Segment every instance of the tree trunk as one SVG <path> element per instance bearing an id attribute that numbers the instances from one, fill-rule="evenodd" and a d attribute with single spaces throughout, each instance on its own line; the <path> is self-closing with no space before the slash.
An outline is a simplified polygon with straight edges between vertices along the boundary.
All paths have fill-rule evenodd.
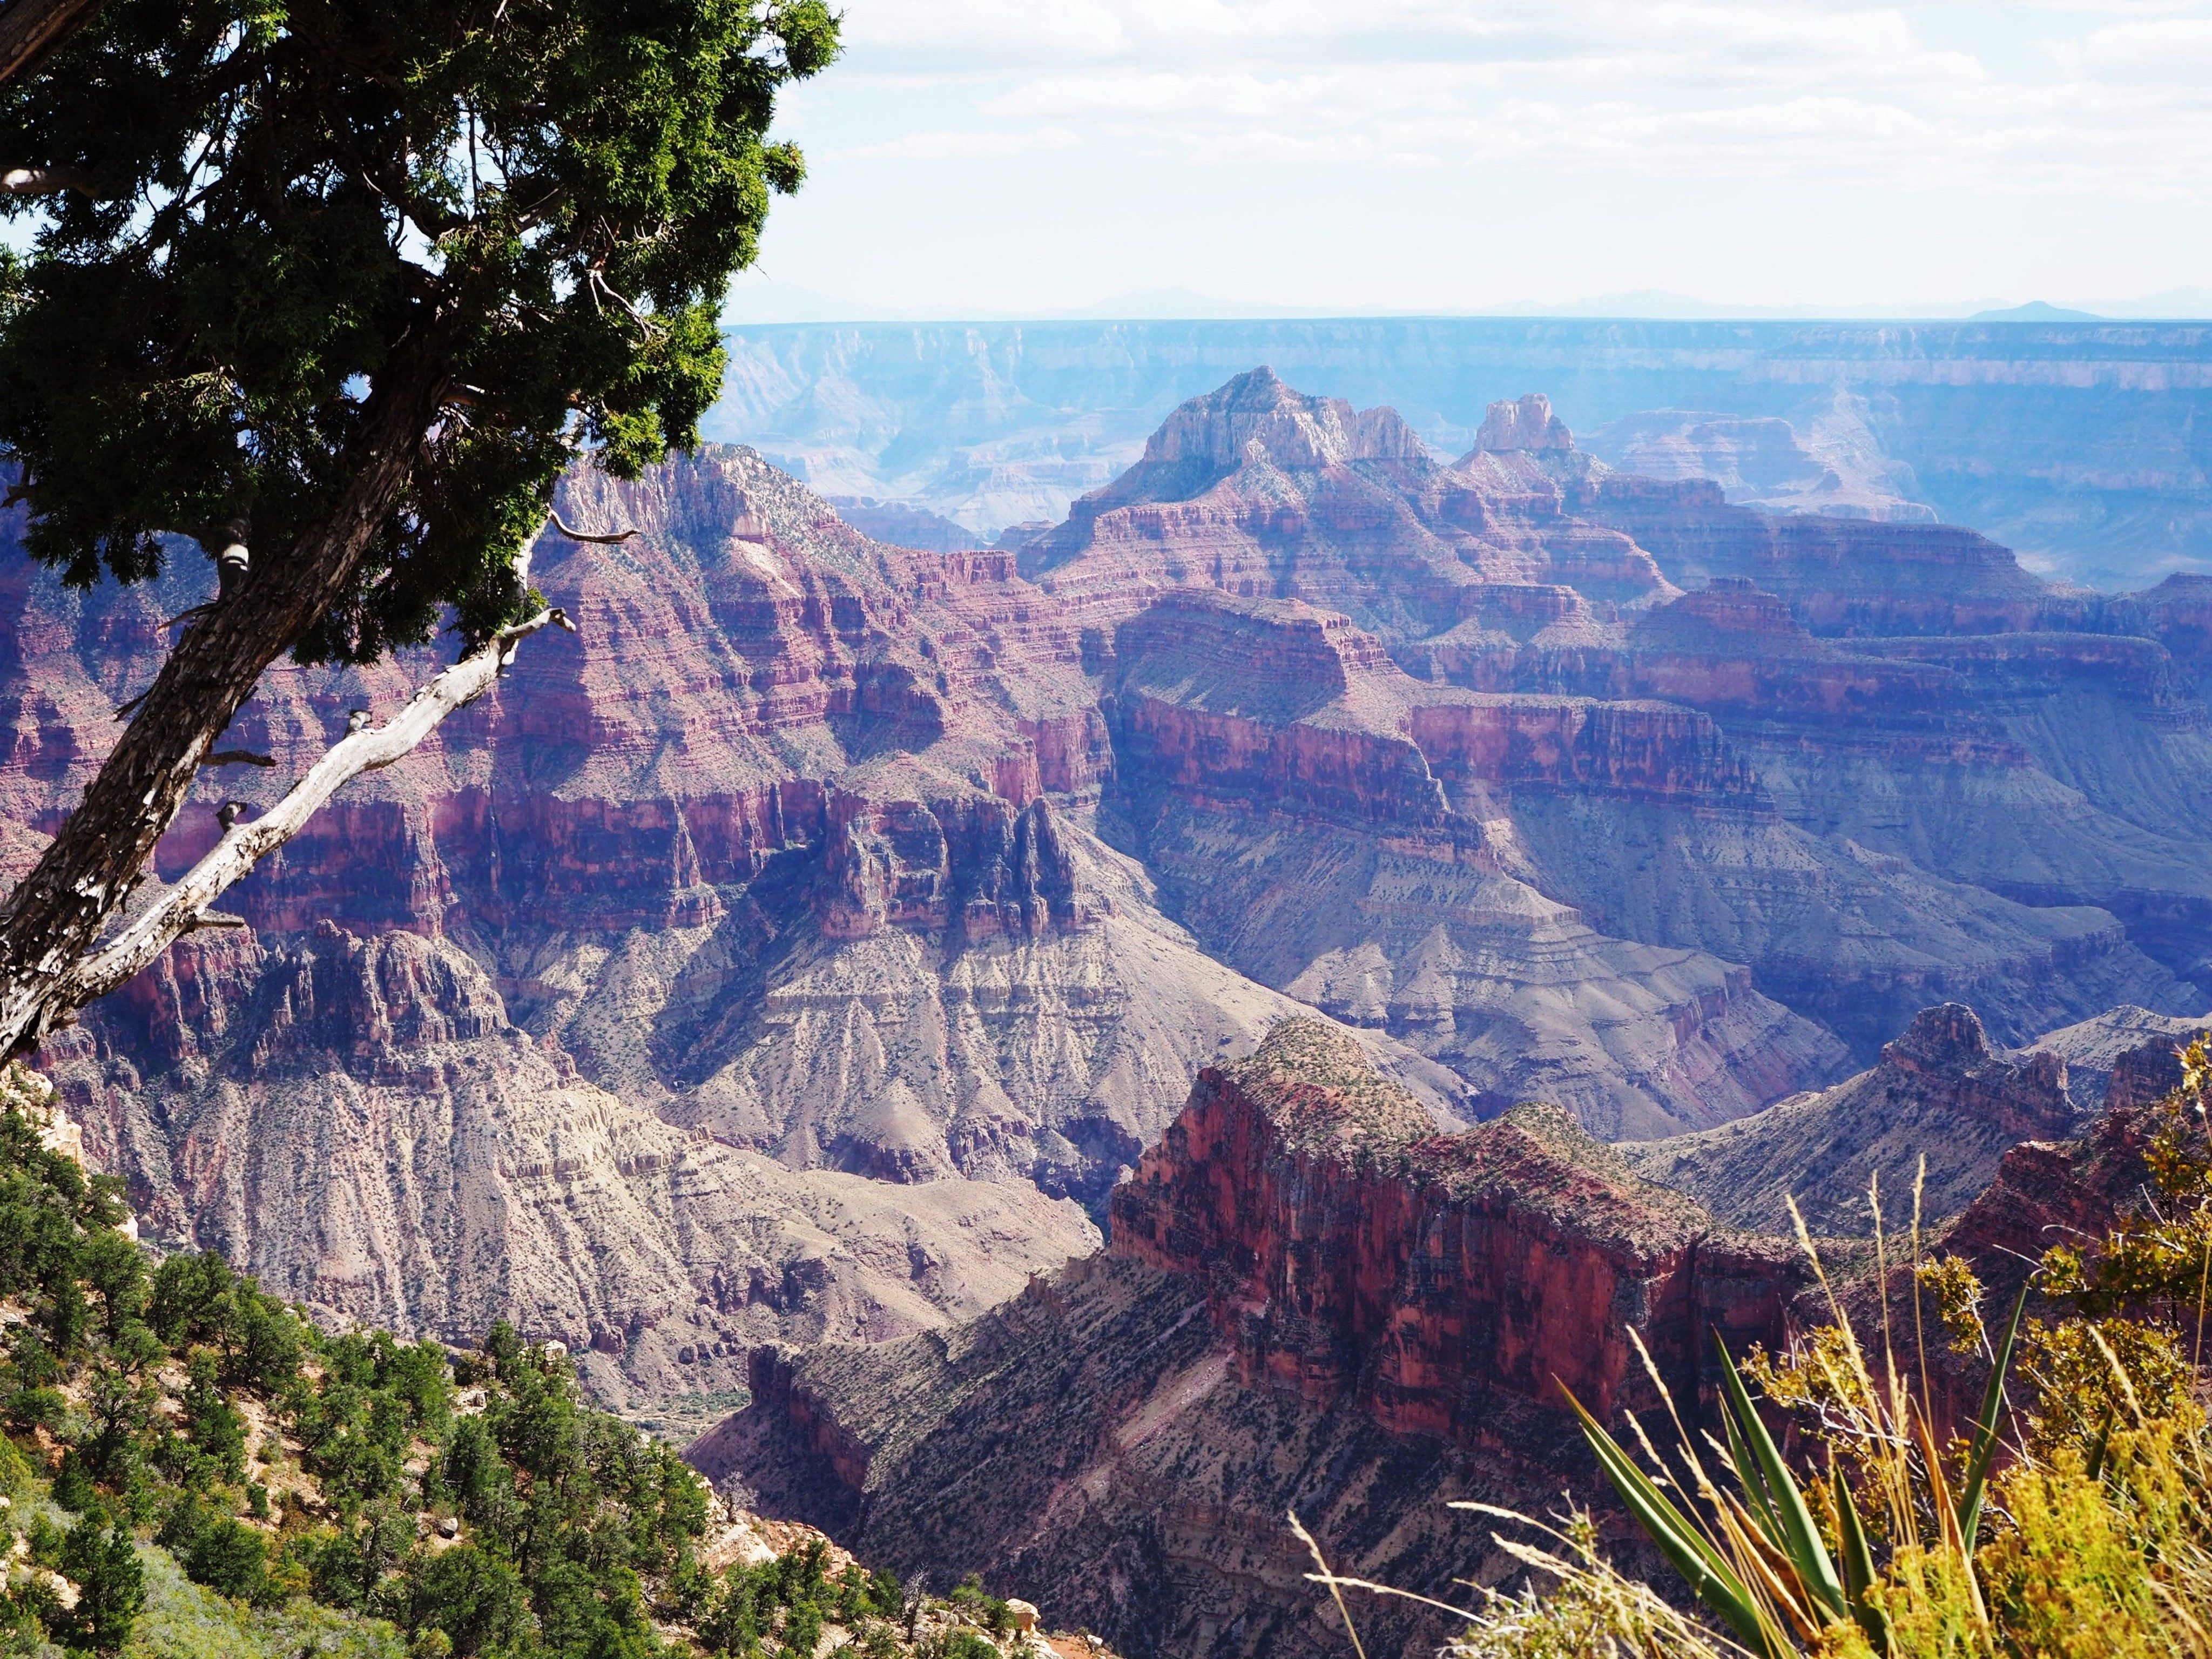
<path id="1" fill-rule="evenodd" d="M 33 68 L 53 47 L 96 12 L 103 0 L 13 0 L 0 9 L 0 84 Z"/>
<path id="2" fill-rule="evenodd" d="M 348 487 L 330 519 L 277 556 L 257 556 L 246 586 L 185 630 L 76 811 L 0 913 L 0 1055 L 27 1053 L 75 1010 L 68 994 L 73 969 L 93 949 L 105 924 L 125 902 L 185 799 L 204 754 L 252 694 L 262 672 L 341 596 L 362 554 L 401 496 L 445 389 L 437 352 L 420 339 L 402 348 L 371 390 L 361 434 L 347 454 Z"/>

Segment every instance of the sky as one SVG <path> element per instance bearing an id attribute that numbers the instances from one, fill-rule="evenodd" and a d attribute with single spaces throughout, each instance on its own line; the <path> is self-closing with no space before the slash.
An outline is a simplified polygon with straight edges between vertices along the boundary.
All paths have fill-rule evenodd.
<path id="1" fill-rule="evenodd" d="M 1185 289 L 1237 311 L 1473 311 L 1656 290 L 1740 309 L 2108 303 L 2212 284 L 2212 3 L 2112 0 L 2095 4 L 1865 4 L 1831 0 L 845 0 L 843 59 L 787 98 L 778 128 L 807 153 L 809 182 L 774 210 L 757 269 L 732 290 L 733 320 L 813 306 L 826 314 L 1047 315 L 1146 290 Z"/>

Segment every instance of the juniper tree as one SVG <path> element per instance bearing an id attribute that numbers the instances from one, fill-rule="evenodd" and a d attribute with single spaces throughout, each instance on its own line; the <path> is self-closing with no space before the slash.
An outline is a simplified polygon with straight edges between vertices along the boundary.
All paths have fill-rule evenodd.
<path id="1" fill-rule="evenodd" d="M 23 1048 L 154 955 L 352 772 L 390 759 L 491 681 L 486 647 L 546 619 L 520 568 L 562 471 L 584 453 L 623 477 L 693 443 L 723 368 L 715 313 L 728 278 L 752 258 L 772 194 L 798 187 L 801 158 L 768 136 L 779 90 L 834 56 L 837 26 L 823 0 L 114 0 L 0 88 L 0 211 L 31 222 L 27 253 L 0 252 L 0 442 L 30 554 L 73 584 L 145 580 L 195 544 L 214 566 L 214 596 L 183 627 L 82 804 L 0 913 L 0 1052 Z M 428 638 L 447 614 L 477 653 L 412 726 L 349 736 L 278 814 L 227 830 L 207 876 L 119 940 L 100 944 L 218 738 L 276 657 L 354 664 Z"/>

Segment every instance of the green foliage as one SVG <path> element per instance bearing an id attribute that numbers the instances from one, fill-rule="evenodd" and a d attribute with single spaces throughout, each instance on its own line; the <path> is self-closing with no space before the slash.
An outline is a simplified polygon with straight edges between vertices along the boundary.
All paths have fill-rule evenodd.
<path id="1" fill-rule="evenodd" d="M 30 550 L 74 582 L 152 574 L 165 532 L 198 538 L 212 555 L 245 524 L 258 561 L 330 520 L 388 385 L 424 384 L 442 395 L 407 489 L 339 603 L 297 646 L 302 657 L 362 660 L 426 635 L 446 604 L 480 637 L 520 605 L 511 557 L 538 524 L 558 472 L 587 446 L 623 476 L 692 443 L 723 372 L 716 313 L 729 277 L 753 258 L 771 193 L 797 188 L 804 169 L 795 149 L 767 140 L 778 90 L 834 58 L 837 23 L 824 0 L 396 0 L 368 8 L 316 0 L 112 0 L 37 73 L 0 88 L 0 157 L 81 174 L 90 189 L 42 198 L 0 198 L 0 211 L 34 218 L 32 254 L 0 262 L 0 448 L 24 469 Z"/>
<path id="2" fill-rule="evenodd" d="M 1722 1467 L 1741 1496 L 1707 1474 L 1687 1434 L 1673 1449 L 1689 1478 L 1653 1476 L 1586 1415 L 1583 1429 L 1613 1487 L 1693 1591 L 1754 1655 L 1905 1658 L 1984 1653 L 2027 1659 L 2138 1659 L 2204 1653 L 2212 1616 L 2212 1457 L 2199 1365 L 2212 1271 L 2212 1142 L 2207 1135 L 2212 1046 L 2199 1042 L 2185 1054 L 2185 1085 L 2151 1110 L 2148 1155 L 2154 1190 L 2142 1206 L 2087 1249 L 2056 1248 L 2044 1260 L 2041 1289 L 2074 1302 L 2069 1316 L 2024 1323 L 2026 1285 L 2001 1329 L 1983 1321 L 1983 1286 L 1965 1261 L 1913 1260 L 1913 1289 L 1930 1296 L 1955 1348 L 1985 1358 L 1990 1370 L 1975 1422 L 1945 1451 L 1935 1412 L 1887 1355 L 1869 1363 L 1843 1312 L 1782 1359 L 1758 1358 L 1750 1369 L 1773 1405 L 1807 1413 L 1828 1468 L 1808 1492 L 1780 1461 L 1734 1368 L 1724 1361 Z M 1579 1651 L 1664 1652 L 1707 1659 L 1742 1650 L 1691 1628 L 1668 1628 L 1649 1589 L 1626 1578 L 1598 1553 L 1588 1517 L 1576 1514 L 1556 1553 L 1499 1540 L 1557 1582 L 1548 1596 L 1493 1597 L 1455 1648 L 1462 1657 Z M 1830 1595 L 1823 1570 L 1840 1560 L 1840 1595 Z M 1695 1498 L 1677 1504 L 1663 1486 Z"/>
<path id="3" fill-rule="evenodd" d="M 854 1564 L 834 1578 L 827 1575 L 828 1552 L 817 1540 L 773 1560 L 732 1567 L 700 1597 L 697 1626 L 701 1644 L 711 1654 L 752 1655 L 772 1651 L 781 1654 L 811 1655 L 826 1622 L 845 1626 L 866 1633 L 900 1613 L 902 1600 L 897 1578 L 886 1571 L 872 1575 Z M 993 1648 L 988 1659 L 1000 1659 Z"/>
<path id="4" fill-rule="evenodd" d="M 245 1419 L 228 1401 L 221 1388 L 216 1358 L 204 1350 L 192 1355 L 189 1368 L 189 1381 L 182 1401 L 186 1443 L 204 1459 L 215 1479 L 234 1486 L 245 1479 Z"/>
<path id="5" fill-rule="evenodd" d="M 116 1653 L 128 1638 L 143 1604 L 143 1573 L 134 1540 L 127 1529 L 97 1514 L 91 1514 L 71 1528 L 61 1547 L 58 1571 L 78 1587 L 78 1601 L 73 1608 L 57 1607 L 47 1622 L 50 1633 L 65 1649 L 103 1655 Z"/>
<path id="6" fill-rule="evenodd" d="M 822 1542 L 713 1577 L 696 1559 L 708 1523 L 710 1492 L 675 1453 L 586 1403 L 566 1361 L 495 1325 L 480 1351 L 456 1355 L 377 1331 L 326 1334 L 212 1255 L 173 1255 L 154 1267 L 137 1249 L 118 1252 L 112 1190 L 45 1153 L 0 1071 L 0 1241 L 12 1241 L 13 1293 L 29 1310 L 0 1361 L 0 1391 L 19 1441 L 0 1440 L 0 1483 L 36 1567 L 0 1594 L 0 1651 L 33 1651 L 41 1636 L 75 1652 L 284 1657 L 303 1651 L 408 1659 L 642 1659 L 672 1650 L 655 1626 L 690 1626 L 709 1653 L 807 1659 L 830 1626 L 849 1632 L 856 1659 L 896 1659 L 906 1651 L 891 1623 L 908 1612 L 896 1577 L 850 1565 L 835 1573 Z M 948 1604 L 966 1626 L 939 1659 L 1001 1659 L 979 1632 L 1010 1632 L 1012 1614 L 972 1580 Z M 460 1382 L 483 1391 L 483 1405 L 458 1406 Z M 74 1293 L 76 1327 L 56 1312 Z"/>
<path id="7" fill-rule="evenodd" d="M 584 1404 L 566 1365 L 501 1327 L 466 1368 L 488 1391 L 483 1411 L 458 1418 L 445 1352 L 378 1333 L 326 1336 L 213 1255 L 173 1255 L 155 1269 L 121 1232 L 112 1189 L 40 1147 L 35 1127 L 14 1110 L 0 1113 L 0 1278 L 31 1310 L 0 1366 L 0 1391 L 19 1433 L 43 1426 L 60 1444 L 52 1499 L 80 1519 L 66 1534 L 40 1521 L 32 1528 L 34 1553 L 83 1592 L 74 1609 L 48 1586 L 11 1604 L 66 1647 L 108 1653 L 125 1640 L 143 1598 L 135 1532 L 149 1531 L 192 1583 L 243 1605 L 270 1610 L 306 1594 L 337 1610 L 389 1620 L 419 1650 L 451 1655 L 621 1659 L 659 1650 L 652 1624 L 698 1581 L 691 1551 L 707 1523 L 708 1492 L 673 1452 Z M 274 1532 L 267 1485 L 258 1480 L 243 1404 L 257 1398 L 280 1425 L 318 1496 L 311 1511 L 291 1504 Z M 416 1504 L 444 1496 L 468 1530 L 457 1545 L 421 1535 Z M 846 1593 L 822 1586 L 819 1560 L 781 1570 L 811 1606 Z M 9 1447 L 0 1475 L 28 1470 Z"/>
<path id="8" fill-rule="evenodd" d="M 2212 1298 L 2212 1128 L 2208 1127 L 2207 1107 L 2212 1103 L 2212 1043 L 2200 1038 L 2183 1052 L 2183 1086 L 2148 1109 L 2144 1159 L 2149 1168 L 2159 1201 L 2118 1226 L 2088 1250 L 2056 1246 L 2044 1259 L 2045 1280 L 2052 1294 L 2071 1296 L 2081 1315 L 2095 1317 L 2117 1313 L 2147 1314 L 2171 1328 L 2202 1335 Z"/>
<path id="9" fill-rule="evenodd" d="M 980 1575 L 971 1574 L 947 1597 L 952 1607 L 996 1636 L 1011 1635 L 1016 1628 L 1016 1620 L 1006 1602 L 988 1594 L 982 1587 Z"/>

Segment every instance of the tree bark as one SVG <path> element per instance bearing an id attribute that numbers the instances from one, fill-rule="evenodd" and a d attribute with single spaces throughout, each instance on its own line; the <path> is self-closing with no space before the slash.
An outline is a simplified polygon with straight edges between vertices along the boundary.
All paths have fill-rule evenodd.
<path id="1" fill-rule="evenodd" d="M 76 1009 L 106 994 L 153 963 L 175 939 L 202 927 L 238 925 L 234 919 L 210 917 L 207 907 L 301 829 L 340 787 L 362 773 L 391 765 L 416 747 L 449 714 L 468 705 L 490 689 L 519 641 L 550 624 L 574 631 L 564 612 L 554 607 L 504 631 L 423 686 L 389 724 L 349 735 L 333 745 L 272 809 L 251 823 L 234 824 L 186 875 L 131 922 L 119 935 L 78 963 L 58 983 L 49 1000 L 58 1008 Z"/>
<path id="2" fill-rule="evenodd" d="M 13 0 L 0 9 L 0 84 L 36 66 L 47 52 L 92 16 L 103 0 Z"/>
<path id="3" fill-rule="evenodd" d="M 193 624 L 180 639 L 77 808 L 0 912 L 0 1055 L 27 1054 L 76 1006 L 68 1000 L 75 971 L 134 888 L 187 795 L 204 757 L 256 689 L 261 672 L 341 596 L 368 543 L 398 504 L 445 390 L 440 354 L 421 337 L 401 349 L 370 391 L 360 435 L 346 456 L 347 487 L 331 518 L 276 557 L 258 556 L 245 586 Z"/>

